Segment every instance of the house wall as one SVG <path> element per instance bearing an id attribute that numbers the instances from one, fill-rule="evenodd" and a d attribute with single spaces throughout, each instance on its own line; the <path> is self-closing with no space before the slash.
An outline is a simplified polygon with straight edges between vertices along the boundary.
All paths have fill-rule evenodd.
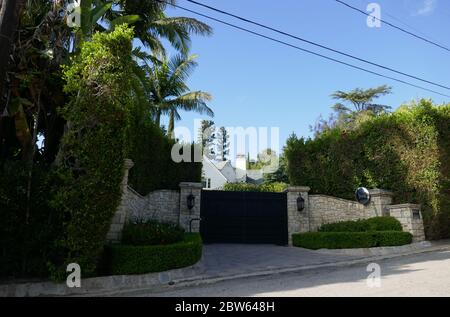
<path id="1" fill-rule="evenodd" d="M 223 187 L 227 182 L 227 180 L 213 164 L 213 163 L 207 160 L 203 160 L 203 171 L 202 171 L 204 179 L 211 179 L 211 187 L 207 189 L 218 189 Z"/>

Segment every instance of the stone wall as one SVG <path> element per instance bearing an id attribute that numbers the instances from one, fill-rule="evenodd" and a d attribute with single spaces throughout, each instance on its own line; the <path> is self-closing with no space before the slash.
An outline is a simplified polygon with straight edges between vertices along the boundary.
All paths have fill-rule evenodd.
<path id="1" fill-rule="evenodd" d="M 332 223 L 344 221 L 351 221 L 361 219 L 366 219 L 372 217 L 374 213 L 373 205 L 364 206 L 356 202 L 338 198 L 322 195 L 309 195 L 310 230 L 311 231 L 317 231 L 322 224 Z"/>
<path id="2" fill-rule="evenodd" d="M 160 222 L 180 224 L 186 231 L 199 232 L 200 207 L 201 201 L 201 191 L 202 185 L 198 183 L 180 183 L 180 190 L 160 190 L 152 192 L 145 196 L 142 196 L 127 185 L 129 169 L 133 167 L 133 162 L 127 159 L 125 162 L 125 171 L 122 183 L 123 192 L 121 202 L 114 216 L 107 236 L 107 240 L 113 243 L 118 243 L 121 239 L 121 234 L 124 224 L 128 221 L 143 221 L 152 220 Z M 191 211 L 187 207 L 187 195 L 193 194 L 195 198 L 195 206 Z"/>
<path id="3" fill-rule="evenodd" d="M 159 190 L 150 193 L 144 197 L 136 193 L 138 196 L 136 200 L 136 196 L 128 201 L 128 211 L 129 219 L 133 220 L 142 221 L 154 220 L 156 221 L 170 223 L 178 223 L 179 219 L 179 213 L 180 209 L 179 204 L 179 192 L 174 190 Z M 134 192 L 130 187 L 127 191 Z"/>
<path id="4" fill-rule="evenodd" d="M 399 220 L 403 227 L 403 231 L 409 232 L 413 234 L 413 241 L 416 242 L 425 240 L 424 229 L 421 211 L 421 206 L 414 204 L 401 204 L 397 205 L 386 206 L 391 216 Z"/>
<path id="5" fill-rule="evenodd" d="M 298 233 L 316 231 L 324 224 L 363 219 L 367 219 L 380 216 L 390 215 L 398 219 L 402 224 L 404 231 L 409 232 L 413 235 L 414 241 L 422 241 L 425 239 L 422 218 L 420 210 L 420 206 L 408 204 L 400 205 L 391 205 L 393 200 L 393 193 L 382 189 L 374 189 L 370 190 L 371 200 L 368 205 L 359 204 L 358 202 L 324 195 L 309 195 L 309 187 L 295 186 L 297 187 L 289 187 L 287 191 L 288 209 L 288 225 L 289 243 L 291 243 L 291 237 L 293 233 Z M 305 201 L 305 207 L 303 211 L 299 211 L 297 207 L 297 199 L 300 195 Z"/>

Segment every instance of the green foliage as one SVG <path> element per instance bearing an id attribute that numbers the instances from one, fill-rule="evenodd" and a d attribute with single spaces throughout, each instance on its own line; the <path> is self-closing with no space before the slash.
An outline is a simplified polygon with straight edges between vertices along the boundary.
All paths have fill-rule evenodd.
<path id="1" fill-rule="evenodd" d="M 135 164 L 133 168 L 130 170 L 129 181 L 130 186 L 142 195 L 145 195 L 152 191 L 160 189 L 179 189 L 179 182 L 201 182 L 201 174 L 202 166 L 201 162 L 193 162 L 194 146 L 191 146 L 191 150 L 192 158 L 191 162 L 183 162 L 177 163 L 172 160 L 171 153 L 173 146 L 176 142 L 165 135 L 161 129 L 151 122 L 149 117 L 133 115 L 131 127 L 129 131 L 129 152 L 128 157 L 132 159 Z"/>
<path id="2" fill-rule="evenodd" d="M 27 192 L 28 166 L 20 161 L 7 161 L 0 165 L 0 209 L 1 213 L 0 230 L 0 277 L 23 277 L 34 276 L 45 277 L 48 273 L 46 265 L 53 255 L 53 242 L 61 229 L 62 220 L 60 214 L 48 205 L 49 188 L 55 184 L 55 176 L 45 168 L 39 165 L 34 165 L 30 199 L 33 203 L 27 216 Z"/>
<path id="3" fill-rule="evenodd" d="M 202 253 L 202 242 L 199 234 L 186 234 L 182 242 L 166 245 L 142 246 L 118 245 L 111 245 L 106 247 L 105 254 L 106 270 L 107 274 L 119 275 L 124 274 L 143 274 L 153 272 L 159 272 L 189 266 L 194 264 L 200 260 Z"/>
<path id="4" fill-rule="evenodd" d="M 396 218 L 384 216 L 385 217 L 377 217 L 368 219 L 353 221 L 347 221 L 335 223 L 326 224 L 322 225 L 319 229 L 320 232 L 356 232 L 379 231 L 402 231 L 402 225 Z"/>
<path id="5" fill-rule="evenodd" d="M 316 250 L 319 249 L 340 249 L 363 248 L 395 246 L 399 246 L 409 244 L 412 242 L 412 236 L 409 232 L 389 231 L 374 231 L 370 232 L 311 232 L 292 235 L 294 246 L 299 247 Z"/>
<path id="6" fill-rule="evenodd" d="M 128 245 L 140 246 L 145 245 L 162 245 L 175 243 L 181 241 L 184 236 L 184 229 L 178 225 L 154 222 L 139 223 L 129 223 L 124 226 L 122 233 L 122 243 Z"/>
<path id="7" fill-rule="evenodd" d="M 403 107 L 391 114 L 384 114 L 366 121 L 355 130 L 345 131 L 334 129 L 322 134 L 313 140 L 298 139 L 294 136 L 289 138 L 285 150 L 288 162 L 288 172 L 291 185 L 307 185 L 312 188 L 311 193 L 321 193 L 349 199 L 353 199 L 354 190 L 359 186 L 392 190 L 395 194 L 395 203 L 418 203 L 422 204 L 426 234 L 429 239 L 450 237 L 450 163 L 450 105 L 433 106 L 431 101 L 422 100 L 418 103 Z"/>
<path id="8" fill-rule="evenodd" d="M 131 56 L 131 41 L 133 37 L 133 31 L 125 26 L 120 26 L 110 33 L 95 33 L 91 42 L 84 42 L 79 55 L 73 59 L 71 65 L 64 68 L 64 77 L 66 81 L 65 91 L 70 95 L 70 102 L 62 111 L 63 116 L 69 123 L 69 129 L 63 138 L 62 149 L 58 158 L 58 173 L 62 182 L 52 202 L 54 207 L 64 214 L 64 229 L 62 237 L 57 242 L 59 249 L 59 260 L 52 264 L 52 273 L 56 279 L 68 263 L 79 263 L 85 277 L 94 274 L 113 215 L 119 204 L 121 195 L 121 185 L 126 144 L 125 140 L 128 123 L 128 113 L 131 106 L 132 89 L 130 81 L 133 63 Z"/>
<path id="9" fill-rule="evenodd" d="M 265 183 L 260 185 L 245 183 L 226 183 L 223 188 L 224 191 L 234 191 L 257 192 L 282 192 L 287 189 L 288 185 L 285 183 Z"/>

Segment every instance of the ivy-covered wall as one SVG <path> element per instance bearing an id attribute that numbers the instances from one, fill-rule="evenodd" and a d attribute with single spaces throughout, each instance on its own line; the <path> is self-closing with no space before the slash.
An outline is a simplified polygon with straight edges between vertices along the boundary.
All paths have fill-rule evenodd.
<path id="1" fill-rule="evenodd" d="M 331 195 L 337 197 L 353 199 L 354 190 L 359 186 L 388 189 L 395 193 L 394 203 L 420 203 L 422 207 L 427 238 L 433 239 L 450 237 L 450 105 L 434 106 L 431 101 L 422 100 L 417 104 L 400 107 L 396 112 L 377 117 L 363 123 L 356 130 L 344 131 L 336 129 L 326 132 L 312 140 L 299 139 L 294 136 L 288 140 L 285 151 L 288 162 L 288 172 L 291 185 L 306 185 L 311 187 L 311 193 Z"/>

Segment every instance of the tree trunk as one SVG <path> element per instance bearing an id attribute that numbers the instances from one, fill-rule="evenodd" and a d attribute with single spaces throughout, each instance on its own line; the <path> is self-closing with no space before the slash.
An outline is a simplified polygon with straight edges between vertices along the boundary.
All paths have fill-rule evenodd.
<path id="1" fill-rule="evenodd" d="M 171 110 L 170 113 L 169 117 L 168 132 L 168 136 L 173 139 L 174 139 L 174 130 L 175 114 L 173 110 Z"/>
<path id="2" fill-rule="evenodd" d="M 19 24 L 20 13 L 25 4 L 25 0 L 2 0 L 0 6 L 1 4 L 0 13 L 0 98 L 3 99 L 3 87 L 4 88 L 6 73 L 10 59 L 9 56 L 11 52 L 11 48 L 14 41 L 14 36 Z M 3 101 L 0 107 L 0 112 L 3 112 L 4 108 Z"/>

